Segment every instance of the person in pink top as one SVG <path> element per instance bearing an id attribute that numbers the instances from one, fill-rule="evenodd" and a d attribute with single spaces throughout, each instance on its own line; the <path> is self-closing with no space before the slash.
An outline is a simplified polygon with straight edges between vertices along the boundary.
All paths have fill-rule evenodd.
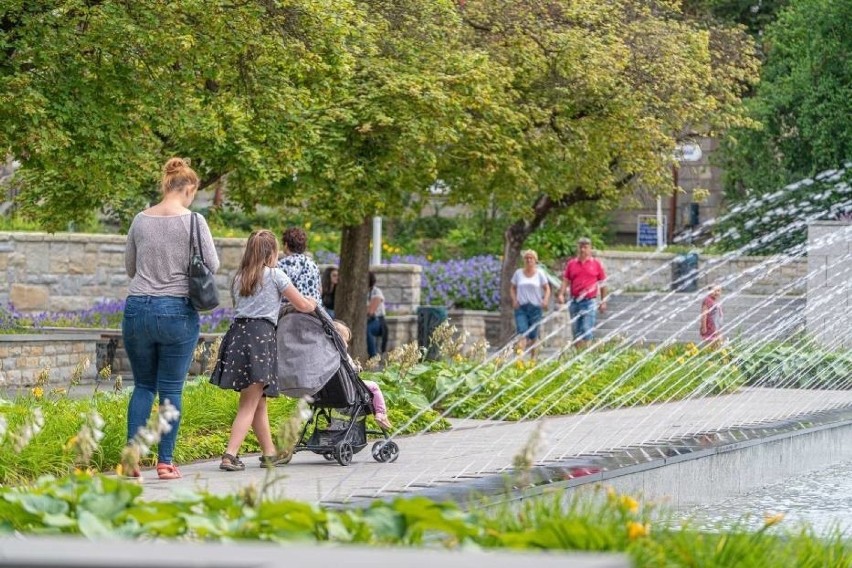
<path id="1" fill-rule="evenodd" d="M 574 341 L 578 348 L 584 348 L 593 338 L 593 332 L 596 322 L 596 315 L 598 311 L 605 312 L 607 290 L 605 285 L 606 275 L 605 270 L 600 261 L 592 257 L 592 248 L 590 239 L 581 237 L 578 241 L 578 255 L 568 261 L 563 276 L 562 284 L 557 295 L 557 301 L 564 304 L 566 300 L 566 291 L 570 290 L 570 301 L 569 308 L 572 321 L 572 329 Z"/>
<path id="2" fill-rule="evenodd" d="M 719 302 L 722 291 L 721 285 L 715 284 L 710 289 L 709 293 L 702 302 L 700 320 L 700 326 L 699 330 L 701 338 L 711 348 L 716 346 L 722 342 L 723 338 L 721 332 L 722 312 L 722 308 Z"/>

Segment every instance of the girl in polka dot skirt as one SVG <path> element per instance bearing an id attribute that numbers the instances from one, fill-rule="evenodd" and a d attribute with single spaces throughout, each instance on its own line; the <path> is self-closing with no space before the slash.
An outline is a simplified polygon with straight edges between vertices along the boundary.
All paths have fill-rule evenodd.
<path id="1" fill-rule="evenodd" d="M 246 469 L 238 453 L 250 427 L 254 430 L 262 450 L 260 467 L 273 467 L 279 464 L 268 419 L 266 397 L 278 397 L 276 325 L 282 297 L 286 298 L 300 312 L 313 312 L 316 308 L 316 301 L 301 294 L 282 270 L 276 266 L 278 253 L 277 241 L 273 233 L 267 230 L 257 230 L 250 235 L 239 269 L 232 284 L 232 296 L 235 308 L 234 319 L 222 342 L 210 381 L 221 388 L 238 391 L 240 395 L 237 413 L 232 426 L 230 438 L 219 468 L 226 471 L 240 471 Z"/>

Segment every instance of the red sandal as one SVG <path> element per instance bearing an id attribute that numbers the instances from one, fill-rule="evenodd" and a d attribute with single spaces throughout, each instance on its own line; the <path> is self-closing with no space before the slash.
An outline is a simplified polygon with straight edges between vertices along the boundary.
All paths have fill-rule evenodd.
<path id="1" fill-rule="evenodd" d="M 162 462 L 157 464 L 156 469 L 159 479 L 164 480 L 172 480 L 181 478 L 182 476 L 180 472 L 177 467 L 172 464 L 162 463 Z"/>

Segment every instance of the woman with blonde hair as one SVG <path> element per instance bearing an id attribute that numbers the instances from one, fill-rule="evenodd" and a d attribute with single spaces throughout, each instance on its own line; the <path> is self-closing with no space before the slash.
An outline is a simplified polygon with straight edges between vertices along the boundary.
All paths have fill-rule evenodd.
<path id="1" fill-rule="evenodd" d="M 529 343 L 533 343 L 539 338 L 539 329 L 543 314 L 549 302 L 551 291 L 550 285 L 546 276 L 538 266 L 538 254 L 532 249 L 521 252 L 524 262 L 523 268 L 517 269 L 511 280 L 510 292 L 514 313 L 517 333 L 520 337 L 518 341 L 518 349 L 523 352 L 527 347 Z"/>
<path id="2" fill-rule="evenodd" d="M 193 201 L 199 186 L 199 178 L 183 158 L 171 158 L 165 164 L 161 183 L 162 197 L 160 202 L 136 215 L 128 232 L 125 256 L 126 272 L 131 279 L 122 322 L 122 337 L 132 370 L 134 385 L 128 408 L 128 442 L 148 423 L 154 400 L 158 395 L 161 409 L 167 402 L 177 410 L 176 416 L 167 416 L 170 429 L 161 436 L 158 447 L 157 473 L 160 479 L 177 479 L 182 475 L 172 461 L 179 427 L 183 387 L 199 336 L 199 316 L 189 299 L 190 230 L 192 213 L 188 208 Z M 219 261 L 210 231 L 203 216 L 196 214 L 200 234 L 200 248 L 209 269 L 214 272 L 219 268 Z M 133 477 L 141 477 L 140 471 L 127 472 Z"/>

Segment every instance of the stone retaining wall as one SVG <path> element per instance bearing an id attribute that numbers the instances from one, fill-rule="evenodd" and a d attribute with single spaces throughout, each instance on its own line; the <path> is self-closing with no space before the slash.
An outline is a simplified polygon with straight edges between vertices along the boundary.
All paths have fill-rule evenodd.
<path id="1" fill-rule="evenodd" d="M 764 257 L 752 257 L 744 256 L 733 258 L 714 255 L 699 256 L 698 269 L 699 273 L 698 284 L 703 289 L 716 282 L 723 283 L 728 290 L 740 289 L 747 294 L 766 295 L 781 293 L 787 295 L 803 295 L 806 291 L 807 259 L 780 256 Z M 606 268 L 610 290 L 621 290 L 627 292 L 669 291 L 672 280 L 672 262 L 677 255 L 671 253 L 600 251 L 595 253 Z"/>
<path id="2" fill-rule="evenodd" d="M 92 380 L 96 377 L 97 345 L 100 335 L 75 333 L 60 336 L 52 335 L 0 335 L 0 388 L 34 385 L 37 377 L 43 370 L 48 369 L 51 384 L 68 385 L 74 369 L 80 362 L 89 359 L 90 365 L 81 378 L 85 380 Z"/>
<path id="3" fill-rule="evenodd" d="M 120 299 L 126 297 L 128 281 L 124 267 L 125 236 L 69 233 L 52 234 L 0 232 L 0 272 L 7 277 L 0 280 L 0 305 L 10 302 L 22 312 L 79 310 L 89 308 L 99 300 Z M 723 281 L 728 289 L 742 289 L 747 294 L 805 294 L 806 288 L 807 261 L 799 258 L 769 257 L 740 257 L 731 261 L 715 255 L 699 258 L 699 284 L 703 287 L 715 281 Z M 636 292 L 669 289 L 672 277 L 671 264 L 676 255 L 667 253 L 597 251 L 608 271 L 610 289 Z M 384 291 L 389 311 L 398 314 L 413 314 L 420 302 L 421 267 L 416 265 L 383 265 L 371 267 L 377 277 L 377 284 Z M 238 267 L 246 239 L 220 238 L 215 241 L 221 264 L 217 279 L 224 307 L 230 305 L 229 283 Z"/>

